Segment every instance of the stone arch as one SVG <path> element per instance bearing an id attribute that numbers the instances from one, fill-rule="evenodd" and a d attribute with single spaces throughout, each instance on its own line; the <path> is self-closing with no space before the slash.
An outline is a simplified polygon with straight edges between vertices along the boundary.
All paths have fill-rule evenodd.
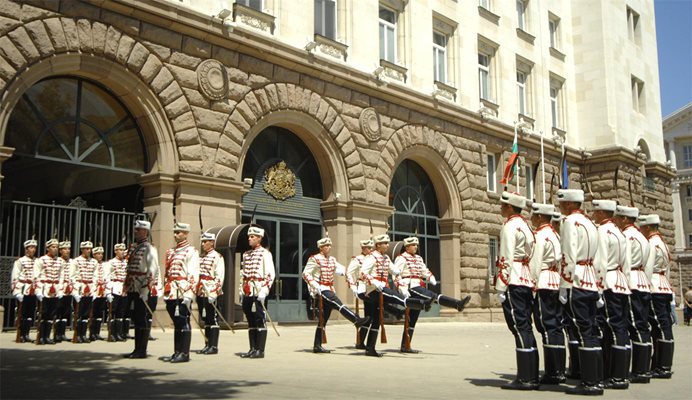
<path id="1" fill-rule="evenodd" d="M 46 77 L 67 74 L 99 81 L 120 98 L 141 125 L 150 154 L 156 155 L 158 172 L 171 173 L 182 172 L 200 172 L 202 168 L 202 154 L 199 136 L 189 103 L 169 69 L 156 54 L 144 44 L 113 26 L 83 18 L 51 17 L 16 25 L 0 36 L 0 143 L 4 142 L 5 131 L 9 117 L 21 95 L 36 82 Z"/>
<path id="2" fill-rule="evenodd" d="M 470 190 L 467 174 L 464 168 L 462 159 L 456 151 L 454 146 L 442 133 L 421 125 L 406 125 L 394 132 L 382 149 L 381 153 L 382 157 L 374 176 L 375 192 L 380 197 L 380 201 L 385 203 L 388 195 L 392 177 L 399 164 L 406 159 L 410 159 L 421 165 L 432 181 L 438 197 L 440 217 L 446 219 L 455 218 L 462 218 L 462 192 Z"/>
<path id="3" fill-rule="evenodd" d="M 273 83 L 247 93 L 229 116 L 219 140 L 215 158 L 215 175 L 241 180 L 243 158 L 255 136 L 268 126 L 275 125 L 290 129 L 303 140 L 316 158 L 322 176 L 325 181 L 324 190 L 326 199 L 336 192 L 346 195 L 346 199 L 366 199 L 364 170 L 352 136 L 334 107 L 318 93 L 289 83 Z M 338 154 L 342 157 L 333 157 Z"/>

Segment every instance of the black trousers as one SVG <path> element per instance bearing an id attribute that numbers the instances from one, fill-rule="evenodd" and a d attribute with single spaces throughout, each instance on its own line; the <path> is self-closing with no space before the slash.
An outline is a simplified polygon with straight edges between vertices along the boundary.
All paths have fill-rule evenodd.
<path id="1" fill-rule="evenodd" d="M 541 335 L 543 344 L 553 346 L 565 346 L 565 338 L 563 328 L 563 307 L 559 300 L 559 291 L 555 290 L 539 289 L 535 297 L 533 312 L 535 325 L 538 331 Z"/>
<path id="2" fill-rule="evenodd" d="M 44 297 L 42 301 L 41 310 L 41 321 L 49 321 L 53 320 L 56 316 L 56 312 L 59 304 L 62 299 L 59 299 L 55 297 Z M 71 300 L 73 298 L 70 296 L 66 296 Z"/>
<path id="3" fill-rule="evenodd" d="M 112 310 L 113 318 L 118 319 L 126 318 L 125 317 L 127 313 L 128 301 L 126 296 L 117 295 L 113 295 Z"/>
<path id="4" fill-rule="evenodd" d="M 92 307 L 93 311 L 92 312 L 93 320 L 98 321 L 102 321 L 105 308 L 106 304 L 106 298 L 104 297 L 96 297 L 93 301 Z"/>
<path id="5" fill-rule="evenodd" d="M 197 302 L 199 314 L 199 319 L 204 321 L 204 326 L 207 327 L 218 326 L 218 319 L 216 311 L 210 301 L 208 297 L 197 296 Z"/>
<path id="6" fill-rule="evenodd" d="M 671 307 L 670 304 L 672 300 L 672 294 L 661 294 L 655 293 L 651 295 L 651 310 L 649 318 L 649 322 L 651 326 L 651 334 L 654 341 L 659 339 L 668 340 L 673 340 Z"/>
<path id="7" fill-rule="evenodd" d="M 176 299 L 174 300 L 165 300 L 166 308 L 169 315 L 174 324 L 175 329 L 178 331 L 191 331 L 190 318 L 190 309 L 185 305 L 181 299 Z"/>
<path id="8" fill-rule="evenodd" d="M 93 297 L 85 296 L 80 299 L 79 305 L 79 312 L 78 317 L 80 321 L 87 321 L 91 312 L 91 308 L 93 301 Z M 77 303 L 75 303 L 75 307 L 77 307 Z"/>
<path id="9" fill-rule="evenodd" d="M 65 321 L 69 320 L 72 312 L 73 303 L 73 299 L 71 295 L 64 295 L 62 298 L 58 299 L 58 303 L 56 306 L 55 314 L 57 318 Z"/>
<path id="10" fill-rule="evenodd" d="M 244 313 L 247 321 L 249 329 L 260 330 L 266 330 L 266 317 L 264 311 L 264 309 L 258 300 L 256 296 L 243 296 L 242 307 Z"/>
<path id="11" fill-rule="evenodd" d="M 629 304 L 628 325 L 629 335 L 632 342 L 642 345 L 649 343 L 651 339 L 651 331 L 649 323 L 649 319 L 651 304 L 651 293 L 633 290 L 631 295 L 629 297 Z"/>
<path id="12" fill-rule="evenodd" d="M 598 319 L 601 330 L 603 333 L 603 343 L 609 345 L 614 345 L 624 347 L 630 345 L 628 328 L 629 302 L 629 296 L 625 294 L 615 293 L 611 290 L 605 290 L 603 294 L 605 305 L 601 308 L 597 310 L 599 314 Z"/>
<path id="13" fill-rule="evenodd" d="M 523 349 L 527 349 L 536 348 L 536 341 L 533 333 L 531 316 L 533 303 L 533 293 L 530 287 L 510 285 L 506 292 L 506 299 L 502 304 L 505 320 L 509 329 L 515 337 L 516 348 Z"/>
<path id="14" fill-rule="evenodd" d="M 334 292 L 329 290 L 325 290 L 320 292 L 320 296 L 322 297 L 323 311 L 324 313 L 323 318 L 323 322 L 325 327 L 333 309 L 341 313 L 344 317 L 352 323 L 356 321 L 356 316 L 354 312 L 344 305 Z M 319 298 L 317 298 L 313 301 L 319 302 Z"/>
<path id="15" fill-rule="evenodd" d="M 599 299 L 599 292 L 585 290 L 576 288 L 572 288 L 570 292 L 567 305 L 574 329 L 574 333 L 578 342 L 581 347 L 592 348 L 596 348 L 600 347 L 599 336 L 599 330 L 596 322 L 597 310 L 597 303 Z"/>
<path id="16" fill-rule="evenodd" d="M 126 310 L 130 310 L 130 317 L 133 321 L 136 328 L 141 328 L 143 329 L 147 327 L 148 318 L 148 312 L 143 302 L 138 293 L 133 292 L 129 292 L 127 296 L 127 303 Z M 130 307 L 133 306 L 133 309 Z"/>

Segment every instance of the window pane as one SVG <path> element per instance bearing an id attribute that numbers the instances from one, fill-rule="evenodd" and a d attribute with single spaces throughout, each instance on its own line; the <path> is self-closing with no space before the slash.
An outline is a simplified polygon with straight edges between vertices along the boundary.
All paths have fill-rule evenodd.
<path id="1" fill-rule="evenodd" d="M 386 32 L 387 34 L 387 61 L 394 63 L 396 62 L 395 41 L 395 33 L 394 29 L 388 27 Z"/>
<path id="2" fill-rule="evenodd" d="M 382 24 L 380 24 L 379 27 L 379 37 L 380 59 L 386 59 L 386 46 L 385 31 L 386 27 Z"/>
<path id="3" fill-rule="evenodd" d="M 314 5 L 314 25 L 315 33 L 322 35 L 325 35 L 324 23 L 323 14 L 323 0 L 315 0 Z"/>
<path id="4" fill-rule="evenodd" d="M 335 1 L 328 0 L 325 5 L 325 27 L 323 35 L 331 39 L 336 39 L 336 8 Z"/>
<path id="5" fill-rule="evenodd" d="M 379 12 L 379 18 L 385 21 L 389 22 L 393 24 L 396 23 L 396 16 L 394 12 L 388 9 L 380 7 Z"/>
<path id="6" fill-rule="evenodd" d="M 249 7 L 259 11 L 262 11 L 262 0 L 249 0 Z"/>
<path id="7" fill-rule="evenodd" d="M 487 156 L 487 190 L 495 193 L 495 186 L 496 176 L 495 167 L 496 169 L 495 162 L 495 157 L 489 153 Z"/>
<path id="8" fill-rule="evenodd" d="M 524 17 L 525 19 L 524 12 L 525 14 L 524 5 L 523 1 L 519 0 L 517 0 L 516 3 L 516 7 L 518 22 L 518 26 L 521 30 L 525 28 Z"/>
<path id="9" fill-rule="evenodd" d="M 481 69 L 479 72 L 480 95 L 481 99 L 489 99 L 489 88 L 488 75 L 487 71 L 485 71 Z"/>

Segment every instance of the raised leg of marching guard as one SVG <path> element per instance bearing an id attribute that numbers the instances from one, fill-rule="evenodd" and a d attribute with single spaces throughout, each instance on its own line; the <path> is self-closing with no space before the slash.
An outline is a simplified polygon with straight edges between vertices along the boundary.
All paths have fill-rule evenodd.
<path id="1" fill-rule="evenodd" d="M 318 324 L 314 335 L 313 353 L 329 353 L 330 351 L 323 348 L 321 344 L 326 343 L 326 325 L 333 309 L 337 310 L 343 316 L 358 328 L 362 327 L 370 322 L 369 318 L 360 318 L 354 312 L 344 305 L 334 292 L 334 274 L 346 276 L 350 287 L 354 286 L 351 276 L 346 274 L 346 268 L 329 255 L 333 244 L 329 237 L 325 237 L 317 241 L 319 253 L 309 257 L 303 271 L 303 278 L 307 284 L 319 311 Z"/>
<path id="2" fill-rule="evenodd" d="M 159 274 L 158 258 L 156 248 L 148 242 L 149 231 L 151 227 L 150 222 L 137 220 L 134 226 L 135 245 L 131 248 L 127 258 L 127 272 L 123 291 L 128 295 L 126 310 L 131 303 L 133 307 L 131 313 L 135 327 L 135 347 L 132 353 L 124 355 L 125 358 L 142 359 L 147 357 L 148 340 L 150 329 L 147 324 L 147 307 L 144 302 L 148 300 L 152 287 L 158 283 Z"/>
<path id="3" fill-rule="evenodd" d="M 536 282 L 537 289 L 534 301 L 533 315 L 535 325 L 542 337 L 544 358 L 544 374 L 540 380 L 540 384 L 557 384 L 565 382 L 565 339 L 563 329 L 563 315 L 562 304 L 559 299 L 559 292 L 561 280 L 558 270 L 562 255 L 559 236 L 551 224 L 551 220 L 556 208 L 551 204 L 532 203 L 531 222 L 534 228 L 535 246 L 529 263 L 532 277 Z"/>
<path id="4" fill-rule="evenodd" d="M 529 266 L 529 258 L 532 253 L 534 245 L 534 236 L 526 220 L 520 215 L 526 204 L 526 199 L 519 194 L 503 192 L 501 196 L 501 215 L 506 218 L 500 233 L 500 250 L 497 265 L 498 274 L 496 278 L 495 285 L 503 310 L 506 322 L 515 339 L 516 349 L 517 377 L 512 382 L 502 385 L 502 389 L 517 390 L 538 390 L 538 373 L 539 357 L 536 341 L 532 330 L 531 315 L 533 304 L 533 293 L 534 283 Z"/>
<path id="5" fill-rule="evenodd" d="M 639 210 L 634 207 L 617 206 L 615 222 L 622 231 L 626 239 L 626 251 L 630 259 L 629 287 L 631 292 L 628 306 L 630 311 L 627 316 L 629 335 L 631 342 L 631 353 L 632 363 L 630 377 L 630 383 L 649 383 L 651 376 L 649 372 L 649 365 L 651 358 L 651 333 L 649 323 L 649 311 L 651 299 L 650 287 L 651 271 L 651 264 L 647 262 L 650 255 L 650 248 L 648 240 L 634 224 L 639 214 Z"/>
<path id="6" fill-rule="evenodd" d="M 11 279 L 12 295 L 17 299 L 17 330 L 16 341 L 22 343 L 33 341 L 29 336 L 30 328 L 34 323 L 37 301 L 36 290 L 38 285 L 37 280 L 37 274 L 35 268 L 35 256 L 37 248 L 37 241 L 32 238 L 23 242 L 25 255 L 15 260 L 11 273 Z"/>
<path id="7" fill-rule="evenodd" d="M 651 377 L 657 379 L 668 379 L 672 377 L 672 368 L 674 349 L 674 341 L 672 329 L 673 322 L 671 313 L 670 304 L 673 298 L 673 289 L 667 277 L 670 269 L 671 257 L 669 250 L 658 230 L 660 218 L 656 213 L 639 217 L 638 221 L 642 232 L 649 240 L 650 248 L 650 253 L 647 268 L 651 268 L 651 305 L 649 317 L 653 346 L 653 357 L 651 363 Z"/>
<path id="8" fill-rule="evenodd" d="M 196 289 L 198 308 L 200 315 L 200 320 L 204 320 L 206 342 L 205 346 L 200 352 L 200 354 L 217 354 L 220 329 L 216 310 L 217 298 L 223 293 L 222 290 L 225 274 L 225 265 L 223 257 L 214 249 L 215 245 L 216 235 L 211 233 L 203 233 L 201 237 L 202 254 L 199 260 L 199 282 Z"/>
<path id="9" fill-rule="evenodd" d="M 598 243 L 598 231 L 596 225 L 580 210 L 584 199 L 583 190 L 573 189 L 560 189 L 557 194 L 561 212 L 565 217 L 560 226 L 560 241 L 562 253 L 561 274 L 564 283 L 570 286 L 566 307 L 574 328 L 573 333 L 578 343 L 578 348 L 581 383 L 574 388 L 567 389 L 567 394 L 592 395 L 603 395 L 603 390 L 599 385 L 602 379 L 601 375 L 603 362 L 602 351 L 597 334 L 596 318 L 599 295 L 598 281 L 593 263 Z M 565 295 L 564 290 L 560 296 Z"/>
<path id="10" fill-rule="evenodd" d="M 248 230 L 248 243 L 251 248 L 243 254 L 240 272 L 241 276 L 240 293 L 243 312 L 247 321 L 250 350 L 242 354 L 241 358 L 264 358 L 267 332 L 264 303 L 273 283 L 275 276 L 275 270 L 272 255 L 268 250 L 261 246 L 261 240 L 264 235 L 264 229 L 257 226 L 250 226 Z"/>
<path id="11" fill-rule="evenodd" d="M 431 286 L 437 284 L 436 278 L 427 267 L 422 257 L 417 254 L 419 242 L 418 237 L 408 237 L 403 240 L 405 248 L 405 252 L 398 256 L 394 262 L 396 270 L 401 271 L 396 280 L 396 285 L 400 293 L 407 298 L 411 297 L 422 300 L 428 305 L 434 302 L 446 307 L 453 308 L 461 313 L 470 300 L 470 296 L 466 296 L 464 299 L 458 300 L 444 295 L 438 294 L 426 288 L 426 282 L 430 282 Z M 406 325 L 402 337 L 400 352 L 405 353 L 418 353 L 418 351 L 411 349 L 410 345 L 418 318 L 420 314 L 420 310 L 409 310 L 409 321 Z"/>
<path id="12" fill-rule="evenodd" d="M 190 224 L 176 222 L 173 229 L 176 247 L 168 250 L 165 257 L 166 262 L 164 288 L 164 297 L 168 313 L 174 324 L 174 352 L 169 361 L 173 363 L 188 362 L 191 343 L 191 333 L 190 314 L 195 287 L 199 277 L 198 269 L 199 265 L 199 258 L 196 249 L 188 243 Z"/>

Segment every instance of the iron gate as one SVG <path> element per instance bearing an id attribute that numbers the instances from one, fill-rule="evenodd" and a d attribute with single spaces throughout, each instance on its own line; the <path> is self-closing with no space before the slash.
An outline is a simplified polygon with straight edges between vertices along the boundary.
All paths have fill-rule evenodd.
<path id="1" fill-rule="evenodd" d="M 45 204 L 28 201 L 4 201 L 0 210 L 0 287 L 0 302 L 5 309 L 3 329 L 14 326 L 15 300 L 12 296 L 10 279 L 12 266 L 17 257 L 23 255 L 23 242 L 34 235 L 38 242 L 37 257 L 45 253 L 44 243 L 52 237 L 73 242 L 72 258 L 79 254 L 79 241 L 91 240 L 95 246 L 102 245 L 105 251 L 104 259 L 110 259 L 113 255 L 113 246 L 124 238 L 126 244 L 133 241 L 133 226 L 135 219 L 148 219 L 146 214 L 129 212 L 90 208 L 81 198 L 77 197 L 67 205 Z"/>

